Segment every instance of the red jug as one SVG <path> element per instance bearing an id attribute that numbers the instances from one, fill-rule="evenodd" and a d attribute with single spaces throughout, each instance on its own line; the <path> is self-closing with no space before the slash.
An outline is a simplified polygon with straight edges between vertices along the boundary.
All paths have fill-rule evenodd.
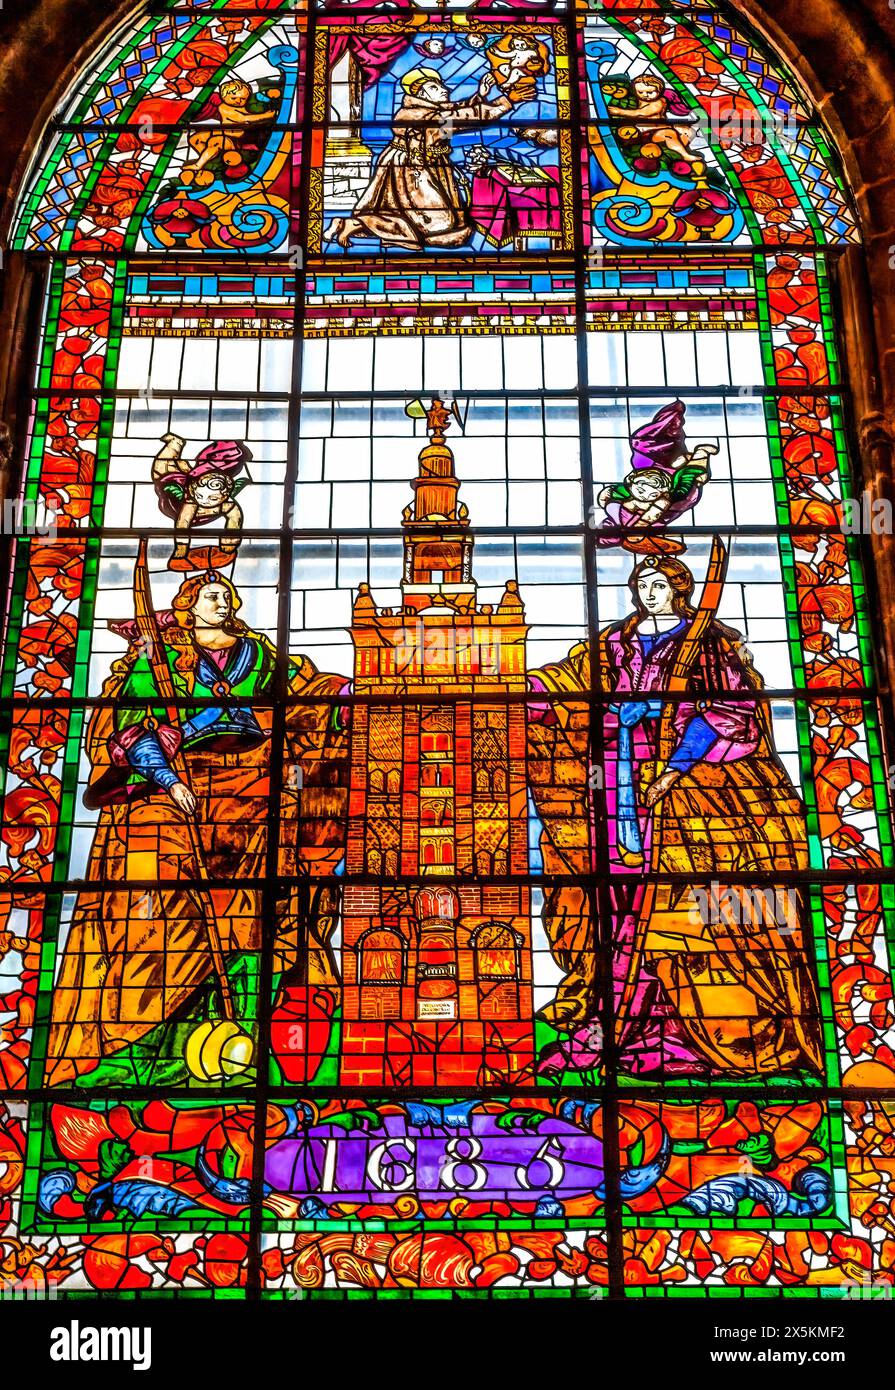
<path id="1" fill-rule="evenodd" d="M 287 985 L 281 990 L 271 1016 L 271 1045 L 286 1082 L 304 1083 L 314 1079 L 328 1047 L 336 1001 L 332 992 L 319 986 Z"/>

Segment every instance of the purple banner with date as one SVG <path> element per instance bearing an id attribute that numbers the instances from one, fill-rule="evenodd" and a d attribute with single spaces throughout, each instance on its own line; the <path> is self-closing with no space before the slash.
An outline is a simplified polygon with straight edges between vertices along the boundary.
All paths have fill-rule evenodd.
<path id="1" fill-rule="evenodd" d="M 603 1141 L 590 1127 L 597 1108 L 569 1102 L 560 1115 L 518 1104 L 511 1106 L 487 1100 L 473 1100 L 444 1105 L 407 1101 L 329 1115 L 276 1142 L 266 1153 L 265 1181 L 277 1192 L 305 1200 L 304 1215 L 319 1215 L 334 1202 L 389 1204 L 402 1193 L 430 1202 L 463 1194 L 484 1201 L 537 1204 L 545 1215 L 556 1215 L 562 1199 L 590 1194 L 603 1198 Z M 658 1172 L 653 1165 L 640 1176 L 646 1185 L 657 1178 Z"/>

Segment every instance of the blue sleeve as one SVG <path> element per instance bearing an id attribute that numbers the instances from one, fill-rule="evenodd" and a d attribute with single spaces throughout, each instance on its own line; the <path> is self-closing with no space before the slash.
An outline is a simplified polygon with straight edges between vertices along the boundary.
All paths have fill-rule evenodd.
<path id="1" fill-rule="evenodd" d="M 130 748 L 127 753 L 128 760 L 133 769 L 148 781 L 152 782 L 162 790 L 167 790 L 179 780 L 174 771 L 170 768 L 158 738 L 154 733 L 144 733 Z"/>
<path id="2" fill-rule="evenodd" d="M 643 700 L 639 701 L 614 703 L 609 706 L 612 712 L 617 714 L 620 725 L 630 728 L 635 726 L 645 719 L 655 719 L 660 717 L 662 708 L 661 701 L 655 700 Z"/>
<path id="3" fill-rule="evenodd" d="M 718 735 L 702 716 L 696 715 L 689 722 L 667 767 L 683 774 L 689 772 L 695 764 L 703 759 L 705 755 L 717 741 Z"/>

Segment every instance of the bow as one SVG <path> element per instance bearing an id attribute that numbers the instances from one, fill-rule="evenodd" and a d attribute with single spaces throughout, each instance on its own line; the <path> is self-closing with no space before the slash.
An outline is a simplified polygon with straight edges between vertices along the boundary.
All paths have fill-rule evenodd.
<path id="1" fill-rule="evenodd" d="M 715 535 L 712 540 L 709 562 L 700 602 L 693 619 L 680 644 L 667 688 L 668 693 L 686 691 L 690 671 L 698 654 L 703 634 L 715 619 L 723 592 L 728 560 L 728 552 L 720 537 Z M 659 758 L 664 763 L 671 757 L 673 741 L 673 704 L 666 702 L 661 716 L 659 740 Z M 654 835 L 652 867 L 657 863 Z"/>

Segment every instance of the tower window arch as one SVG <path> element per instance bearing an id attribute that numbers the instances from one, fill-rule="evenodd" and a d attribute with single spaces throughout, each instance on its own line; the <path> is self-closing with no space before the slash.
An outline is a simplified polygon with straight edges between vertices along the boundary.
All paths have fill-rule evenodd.
<path id="1" fill-rule="evenodd" d="M 385 929 L 370 929 L 359 938 L 356 949 L 359 963 L 359 977 L 361 985 L 390 987 L 403 982 L 405 974 L 405 963 L 406 943 L 397 931 Z"/>
<path id="2" fill-rule="evenodd" d="M 520 958 L 521 936 L 504 923 L 488 922 L 477 927 L 469 940 L 475 954 L 475 967 L 477 980 L 513 980 L 519 978 L 521 965 Z"/>

